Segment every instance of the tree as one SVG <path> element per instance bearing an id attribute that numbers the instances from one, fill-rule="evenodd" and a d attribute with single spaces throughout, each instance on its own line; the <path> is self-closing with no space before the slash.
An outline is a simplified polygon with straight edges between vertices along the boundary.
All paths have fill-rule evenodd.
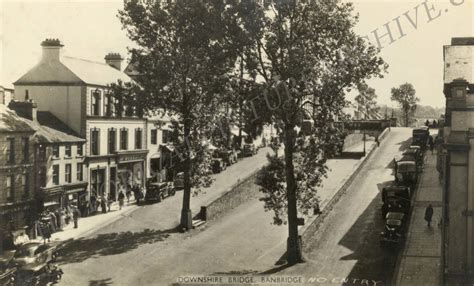
<path id="1" fill-rule="evenodd" d="M 375 93 L 375 89 L 374 89 L 370 87 L 364 82 L 358 86 L 358 90 L 359 94 L 355 97 L 355 101 L 357 102 L 359 111 L 360 112 L 364 114 L 364 119 L 368 119 L 368 115 L 371 113 L 377 112 L 378 111 L 377 102 L 377 94 Z"/>
<path id="2" fill-rule="evenodd" d="M 143 89 L 149 111 L 161 109 L 178 118 L 178 122 L 174 125 L 179 136 L 173 136 L 174 144 L 184 172 L 184 190 L 181 217 L 181 227 L 186 230 L 191 229 L 192 217 L 190 208 L 191 188 L 199 188 L 209 175 L 209 157 L 205 151 L 205 139 L 210 138 L 219 116 L 220 98 L 228 79 L 227 75 L 233 68 L 238 55 L 231 39 L 233 32 L 228 24 L 232 17 L 228 17 L 229 7 L 222 1 L 215 0 L 207 1 L 188 1 L 184 0 L 168 1 L 143 1 L 133 0 L 125 2 L 124 9 L 119 12 L 119 17 L 128 36 L 138 46 L 130 50 L 132 59 L 140 76 L 136 78 Z"/>
<path id="3" fill-rule="evenodd" d="M 416 92 L 412 84 L 406 83 L 401 85 L 397 88 L 391 88 L 391 100 L 396 101 L 400 106 L 402 110 L 404 115 L 405 125 L 407 128 L 409 125 L 409 117 L 412 116 L 416 109 L 416 105 L 419 100 L 419 98 L 415 96 Z"/>
<path id="4" fill-rule="evenodd" d="M 265 89 L 262 96 L 267 104 L 258 107 L 258 114 L 270 113 L 270 118 L 283 133 L 284 151 L 284 159 L 275 155 L 269 156 L 269 165 L 259 174 L 257 182 L 264 194 L 265 209 L 275 211 L 274 224 L 288 224 L 287 260 L 290 264 L 302 262 L 302 256 L 298 233 L 298 214 L 306 214 L 318 205 L 317 189 L 327 172 L 326 159 L 328 155 L 336 151 L 336 144 L 341 138 L 341 132 L 332 124 L 340 114 L 345 104 L 345 92 L 371 76 L 378 76 L 385 67 L 383 60 L 377 57 L 378 50 L 351 31 L 357 20 L 353 15 L 352 5 L 341 1 L 286 1 L 273 1 L 264 7 L 254 3 L 250 13 L 244 15 L 243 25 L 253 40 L 253 49 L 259 64 L 254 68 L 265 83 Z M 308 136 L 298 137 L 295 130 L 303 113 L 312 116 L 315 124 Z M 243 3 L 247 6 L 253 3 Z"/>

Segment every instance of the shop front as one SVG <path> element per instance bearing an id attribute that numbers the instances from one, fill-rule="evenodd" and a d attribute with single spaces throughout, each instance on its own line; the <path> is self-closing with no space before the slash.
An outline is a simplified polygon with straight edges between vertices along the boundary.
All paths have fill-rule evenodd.
<path id="1" fill-rule="evenodd" d="M 18 236 L 24 233 L 29 231 L 29 227 L 32 223 L 34 212 L 34 202 L 30 200 L 31 201 L 24 201 L 16 203 L 9 203 L 0 205 L 0 233 L 1 231 L 0 239 L 3 241 L 0 241 L 0 246 L 2 249 L 11 249 L 14 247 L 14 243 Z"/>
<path id="2" fill-rule="evenodd" d="M 118 190 L 123 189 L 127 190 L 132 188 L 135 186 L 145 186 L 146 163 L 146 156 L 148 152 L 147 150 L 139 150 L 137 151 L 127 151 L 117 152 L 117 182 L 116 187 Z"/>

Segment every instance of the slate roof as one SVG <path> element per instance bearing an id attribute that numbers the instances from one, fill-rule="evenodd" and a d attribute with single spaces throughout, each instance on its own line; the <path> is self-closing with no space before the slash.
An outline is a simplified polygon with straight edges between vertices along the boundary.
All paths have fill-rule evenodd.
<path id="1" fill-rule="evenodd" d="M 68 143 L 85 142 L 85 139 L 79 137 L 62 122 L 49 112 L 38 112 L 38 120 L 37 122 L 26 119 L 20 116 L 14 111 L 8 108 L 4 105 L 0 103 L 0 132 L 30 132 L 34 133 L 34 137 L 38 142 L 49 143 Z"/>
<path id="2" fill-rule="evenodd" d="M 41 61 L 13 84 L 16 85 L 29 85 L 41 83 L 46 84 L 82 85 L 87 84 L 103 86 L 117 82 L 119 79 L 124 82 L 129 82 L 133 80 L 130 77 L 124 73 L 112 67 L 105 63 L 101 63 L 67 56 L 63 56 L 59 61 Z"/>

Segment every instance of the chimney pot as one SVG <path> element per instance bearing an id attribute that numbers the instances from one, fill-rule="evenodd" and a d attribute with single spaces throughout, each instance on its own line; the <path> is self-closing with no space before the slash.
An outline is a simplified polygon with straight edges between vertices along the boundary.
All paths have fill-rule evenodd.
<path id="1" fill-rule="evenodd" d="M 60 41 L 59 39 L 45 39 L 41 44 L 41 45 L 43 49 L 42 61 L 59 61 L 60 59 L 60 49 L 64 46 Z"/>
<path id="2" fill-rule="evenodd" d="M 121 71 L 121 64 L 123 60 L 123 59 L 119 53 L 108 53 L 105 57 L 106 64 L 107 64 L 116 69 L 120 71 Z"/>

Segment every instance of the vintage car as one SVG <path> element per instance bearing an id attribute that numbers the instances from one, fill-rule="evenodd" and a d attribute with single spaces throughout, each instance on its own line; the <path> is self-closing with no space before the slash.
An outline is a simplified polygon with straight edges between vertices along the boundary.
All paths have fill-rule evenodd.
<path id="1" fill-rule="evenodd" d="M 256 154 L 257 154 L 257 150 L 254 144 L 252 144 L 248 143 L 243 146 L 242 152 L 242 156 L 246 157 L 248 156 L 252 156 Z"/>
<path id="2" fill-rule="evenodd" d="M 399 212 L 407 214 L 409 213 L 411 202 L 410 198 L 411 196 L 411 192 L 409 188 L 404 186 L 398 186 L 392 185 L 382 189 L 382 200 L 383 204 L 382 207 L 382 217 L 385 219 L 388 212 Z"/>
<path id="3" fill-rule="evenodd" d="M 40 242 L 29 242 L 20 246 L 16 251 L 10 263 L 11 266 L 17 267 L 19 271 L 24 272 L 24 271 L 35 272 L 39 271 L 49 264 L 55 262 L 58 254 L 56 247 L 49 244 L 45 244 Z"/>
<path id="4" fill-rule="evenodd" d="M 423 152 L 421 152 L 421 150 L 419 146 L 415 146 L 413 145 L 408 149 L 404 151 L 403 156 L 412 156 L 415 160 L 417 164 L 418 170 L 419 171 L 423 170 L 422 169 L 423 163 Z"/>
<path id="5" fill-rule="evenodd" d="M 6 262 L 0 261 L 0 285 L 12 286 L 16 285 L 15 284 L 17 273 L 17 269 L 14 265 L 10 265 Z"/>
<path id="6" fill-rule="evenodd" d="M 382 246 L 387 245 L 399 245 L 404 242 L 405 238 L 406 228 L 406 216 L 404 213 L 396 212 L 389 212 L 386 216 L 385 224 L 383 233 L 381 231 L 381 237 L 380 242 Z"/>
<path id="7" fill-rule="evenodd" d="M 400 185 L 409 187 L 414 188 L 418 180 L 418 170 L 416 162 L 412 161 L 398 161 L 397 163 L 396 161 L 395 181 Z"/>
<path id="8" fill-rule="evenodd" d="M 145 197 L 145 201 L 148 202 L 156 201 L 161 202 L 164 198 L 175 195 L 176 191 L 173 187 L 171 183 L 167 182 L 156 182 L 148 181 L 147 184 Z"/>
<path id="9" fill-rule="evenodd" d="M 237 157 L 237 153 L 233 150 L 232 150 L 219 149 L 214 152 L 214 158 L 220 158 L 225 162 L 227 166 L 231 165 L 237 162 L 238 158 Z"/>
<path id="10" fill-rule="evenodd" d="M 179 173 L 175 175 L 177 176 L 174 177 L 173 184 L 174 189 L 177 190 L 184 189 L 184 173 L 182 172 Z"/>
<path id="11" fill-rule="evenodd" d="M 416 145 L 420 146 L 423 152 L 427 149 L 426 148 L 430 135 L 429 130 L 429 128 L 425 126 L 424 127 L 414 128 L 412 132 L 412 141 L 414 145 Z"/>
<path id="12" fill-rule="evenodd" d="M 219 158 L 213 158 L 212 161 L 211 166 L 213 174 L 214 173 L 219 173 L 224 170 L 225 170 L 227 166 L 223 159 Z"/>

